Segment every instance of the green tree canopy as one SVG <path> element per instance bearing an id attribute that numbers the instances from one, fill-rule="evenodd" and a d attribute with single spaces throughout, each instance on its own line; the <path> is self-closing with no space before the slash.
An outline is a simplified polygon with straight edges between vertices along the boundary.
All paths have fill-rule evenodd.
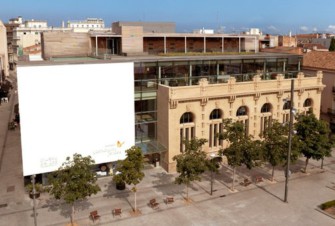
<path id="1" fill-rule="evenodd" d="M 262 139 L 262 146 L 263 160 L 269 162 L 272 167 L 272 174 L 271 178 L 273 181 L 274 175 L 274 170 L 276 166 L 281 165 L 285 165 L 287 161 L 288 147 L 288 137 L 289 129 L 288 124 L 282 124 L 277 121 L 273 121 L 272 125 L 264 130 L 263 134 L 261 134 Z M 291 156 L 290 160 L 293 162 L 297 160 L 299 156 L 299 151 L 296 144 L 296 140 L 292 136 Z"/>
<path id="2" fill-rule="evenodd" d="M 309 159 L 311 158 L 317 160 L 323 159 L 325 157 L 329 157 L 331 154 L 331 149 L 333 145 L 333 140 L 330 136 L 330 129 L 328 123 L 322 120 L 317 119 L 313 112 L 305 115 L 303 114 L 298 115 L 297 120 L 295 124 L 296 134 L 299 140 L 299 147 L 302 153 L 306 158 L 306 162 L 304 171 L 306 172 Z"/>
<path id="3" fill-rule="evenodd" d="M 140 183 L 144 177 L 145 176 L 143 172 L 142 173 L 144 166 L 144 161 L 143 154 L 141 150 L 141 148 L 134 146 L 127 150 L 126 151 L 127 156 L 125 159 L 118 162 L 116 169 L 119 173 L 113 176 L 113 182 L 120 183 L 124 182 L 129 185 L 133 185 L 132 189 L 130 189 L 134 192 L 135 198 L 134 212 L 138 211 L 137 210 L 136 199 L 136 194 L 137 190 L 136 185 Z"/>
<path id="4" fill-rule="evenodd" d="M 71 217 L 71 223 L 73 226 L 74 215 L 75 211 L 74 207 L 74 203 L 79 200 L 82 200 L 100 191 L 100 187 L 96 183 L 97 179 L 95 174 L 92 170 L 92 167 L 95 163 L 90 156 L 84 157 L 79 154 L 74 154 L 72 159 L 67 156 L 66 160 L 58 170 L 54 172 L 49 175 L 49 181 L 52 186 L 49 192 L 57 199 L 63 199 L 66 203 L 71 204 L 72 208 Z"/>
<path id="5" fill-rule="evenodd" d="M 330 44 L 329 51 L 335 51 L 335 40 L 334 36 L 331 40 Z"/>
<path id="6" fill-rule="evenodd" d="M 249 170 L 256 165 L 256 160 L 260 160 L 260 154 L 261 146 L 259 141 L 254 141 L 252 136 L 246 134 L 245 131 L 244 124 L 240 122 L 234 122 L 230 119 L 224 119 L 223 122 L 224 126 L 224 130 L 219 136 L 220 139 L 228 140 L 228 147 L 219 151 L 220 154 L 226 156 L 228 161 L 228 165 L 230 165 L 233 169 L 233 177 L 232 190 L 234 190 L 235 168 L 244 164 Z"/>
<path id="7" fill-rule="evenodd" d="M 173 157 L 176 162 L 177 171 L 180 175 L 175 179 L 175 183 L 180 184 L 185 184 L 187 189 L 187 195 L 186 199 L 189 200 L 188 195 L 188 190 L 190 183 L 196 180 L 201 181 L 201 174 L 204 173 L 207 168 L 207 164 L 206 153 L 202 150 L 202 146 L 208 141 L 205 139 L 194 138 L 190 140 L 184 140 L 183 142 L 185 146 L 185 150 L 180 154 Z"/>

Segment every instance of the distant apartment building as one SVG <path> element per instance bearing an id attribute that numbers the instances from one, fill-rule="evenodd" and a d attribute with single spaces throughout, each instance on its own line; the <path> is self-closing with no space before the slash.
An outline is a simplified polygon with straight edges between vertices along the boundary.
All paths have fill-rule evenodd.
<path id="1" fill-rule="evenodd" d="M 71 20 L 67 22 L 67 28 L 78 29 L 88 30 L 93 29 L 105 28 L 104 20 L 100 18 L 88 18 L 85 20 Z"/>
<path id="2" fill-rule="evenodd" d="M 35 20 L 33 19 L 24 21 L 22 17 L 10 19 L 6 26 L 8 30 L 8 40 L 10 48 L 11 59 L 10 60 L 11 64 L 11 68 L 13 68 L 17 61 L 17 57 L 20 57 L 24 55 L 29 56 L 31 49 L 34 54 L 40 54 L 41 32 L 43 32 L 52 29 L 48 27 L 47 21 L 41 20 Z"/>
<path id="3" fill-rule="evenodd" d="M 8 58 L 7 39 L 6 28 L 0 19 L 0 83 L 5 80 L 5 78 L 9 76 L 9 67 Z"/>
<path id="4" fill-rule="evenodd" d="M 46 28 L 48 27 L 47 22 L 47 21 L 42 20 L 38 20 L 30 19 L 32 20 L 28 20 L 24 21 L 24 22 L 21 27 L 30 28 Z"/>
<path id="5" fill-rule="evenodd" d="M 260 49 L 268 48 L 272 48 L 278 46 L 278 36 L 274 36 L 267 34 L 265 35 L 260 35 L 259 38 L 259 43 Z"/>
<path id="6" fill-rule="evenodd" d="M 287 36 L 279 36 L 278 39 L 278 46 L 287 47 L 297 47 L 297 38 L 295 36 L 289 35 Z"/>
<path id="7" fill-rule="evenodd" d="M 330 122 L 330 124 L 332 131 L 335 131 L 335 52 L 310 51 L 312 52 L 304 54 L 303 65 L 303 70 L 305 74 L 312 74 L 319 70 L 323 70 L 323 76 L 322 83 L 326 85 L 322 93 L 321 100 L 320 112 L 322 118 Z"/>
<path id="8" fill-rule="evenodd" d="M 18 56 L 23 60 L 41 60 L 41 33 L 54 32 L 58 31 L 65 32 L 75 32 L 86 33 L 92 30 L 98 30 L 102 32 L 112 30 L 104 28 L 104 21 L 101 19 L 93 18 L 89 18 L 84 21 L 76 21 L 78 22 L 70 21 L 68 23 L 69 27 L 58 27 L 48 26 L 47 21 L 41 20 L 37 20 L 33 19 L 24 21 L 22 17 L 10 19 L 8 23 L 6 24 L 7 30 L 10 59 L 10 67 L 13 68 L 15 67 Z"/>

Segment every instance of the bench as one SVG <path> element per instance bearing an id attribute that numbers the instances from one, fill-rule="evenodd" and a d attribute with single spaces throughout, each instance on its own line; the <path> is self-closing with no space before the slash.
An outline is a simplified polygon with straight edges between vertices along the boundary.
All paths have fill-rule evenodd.
<path id="1" fill-rule="evenodd" d="M 255 181 L 256 183 L 261 182 L 263 182 L 263 178 L 260 176 L 255 176 Z"/>
<path id="2" fill-rule="evenodd" d="M 168 196 L 167 198 L 166 196 L 165 203 L 168 204 L 173 203 L 174 202 L 174 198 L 170 196 Z"/>
<path id="3" fill-rule="evenodd" d="M 121 216 L 122 212 L 122 209 L 120 208 L 116 208 L 112 210 L 113 217 L 116 216 Z"/>
<path id="4" fill-rule="evenodd" d="M 100 215 L 98 215 L 98 211 L 96 210 L 91 212 L 90 211 L 90 216 L 94 223 L 95 221 L 96 220 L 100 219 Z"/>
<path id="5" fill-rule="evenodd" d="M 156 199 L 151 199 L 149 202 L 150 207 L 154 209 L 159 207 L 159 203 L 156 202 Z"/>

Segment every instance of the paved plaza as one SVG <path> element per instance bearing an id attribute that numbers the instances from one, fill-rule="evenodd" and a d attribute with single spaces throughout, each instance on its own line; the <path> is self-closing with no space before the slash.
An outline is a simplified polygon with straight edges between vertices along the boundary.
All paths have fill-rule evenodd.
<path id="1" fill-rule="evenodd" d="M 335 219 L 319 211 L 317 206 L 323 202 L 335 199 L 335 157 L 325 159 L 324 169 L 320 169 L 320 162 L 311 160 L 309 166 L 307 174 L 301 172 L 304 162 L 304 157 L 291 167 L 292 174 L 288 186 L 288 203 L 283 203 L 285 183 L 283 168 L 277 168 L 275 172 L 275 180 L 270 182 L 271 167 L 266 165 L 249 170 L 243 167 L 238 168 L 235 180 L 236 188 L 235 192 L 230 191 L 232 170 L 224 163 L 220 169 L 220 173 L 214 176 L 214 191 L 211 197 L 210 192 L 210 174 L 205 174 L 202 181 L 193 183 L 189 190 L 190 202 L 185 202 L 186 188 L 182 185 L 175 184 L 174 179 L 178 174 L 168 174 L 162 168 L 147 165 L 145 169 L 145 179 L 138 185 L 137 200 L 137 206 L 141 213 L 135 216 L 131 211 L 134 204 L 134 194 L 129 191 L 129 187 L 122 191 L 116 190 L 111 177 L 104 177 L 97 179 L 102 191 L 86 200 L 77 204 L 76 222 L 81 226 L 88 225 L 224 225 L 324 225 L 335 225 Z M 34 225 L 32 208 L 33 202 L 25 191 L 23 185 L 20 133 L 19 127 L 13 131 L 7 129 L 8 122 L 12 120 L 14 116 L 13 112 L 14 106 L 17 102 L 17 95 L 13 89 L 9 103 L 4 103 L 0 107 L 0 226 L 14 225 L 21 226 L 27 226 Z M 37 225 L 47 226 L 48 225 L 59 226 L 69 224 L 69 206 L 61 202 L 51 199 L 48 194 L 42 193 L 37 200 Z M 89 217 L 89 213 L 96 209 L 100 216 L 100 220 L 93 222 Z M 159 208 L 153 210 L 148 204 L 154 197 L 159 204 Z M 122 215 L 113 217 L 111 211 L 115 208 L 122 208 Z M 168 196 L 174 196 L 174 202 L 166 205 L 163 200 Z M 241 184 L 245 179 L 253 182 L 247 186 Z M 262 177 L 263 181 L 256 183 L 254 177 Z M 15 77 L 11 77 L 16 82 Z"/>

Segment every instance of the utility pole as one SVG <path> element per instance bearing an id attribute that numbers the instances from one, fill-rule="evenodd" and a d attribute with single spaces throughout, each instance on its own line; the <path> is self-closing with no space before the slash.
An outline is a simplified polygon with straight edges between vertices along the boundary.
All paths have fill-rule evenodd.
<path id="1" fill-rule="evenodd" d="M 285 184 L 285 191 L 284 202 L 288 202 L 287 198 L 288 194 L 288 182 L 290 174 L 290 162 L 291 152 L 292 142 L 293 124 L 293 104 L 294 86 L 294 79 L 291 79 L 291 87 L 290 106 L 290 111 L 289 116 L 290 114 L 289 127 L 288 144 L 287 159 L 285 177 L 286 177 Z"/>

